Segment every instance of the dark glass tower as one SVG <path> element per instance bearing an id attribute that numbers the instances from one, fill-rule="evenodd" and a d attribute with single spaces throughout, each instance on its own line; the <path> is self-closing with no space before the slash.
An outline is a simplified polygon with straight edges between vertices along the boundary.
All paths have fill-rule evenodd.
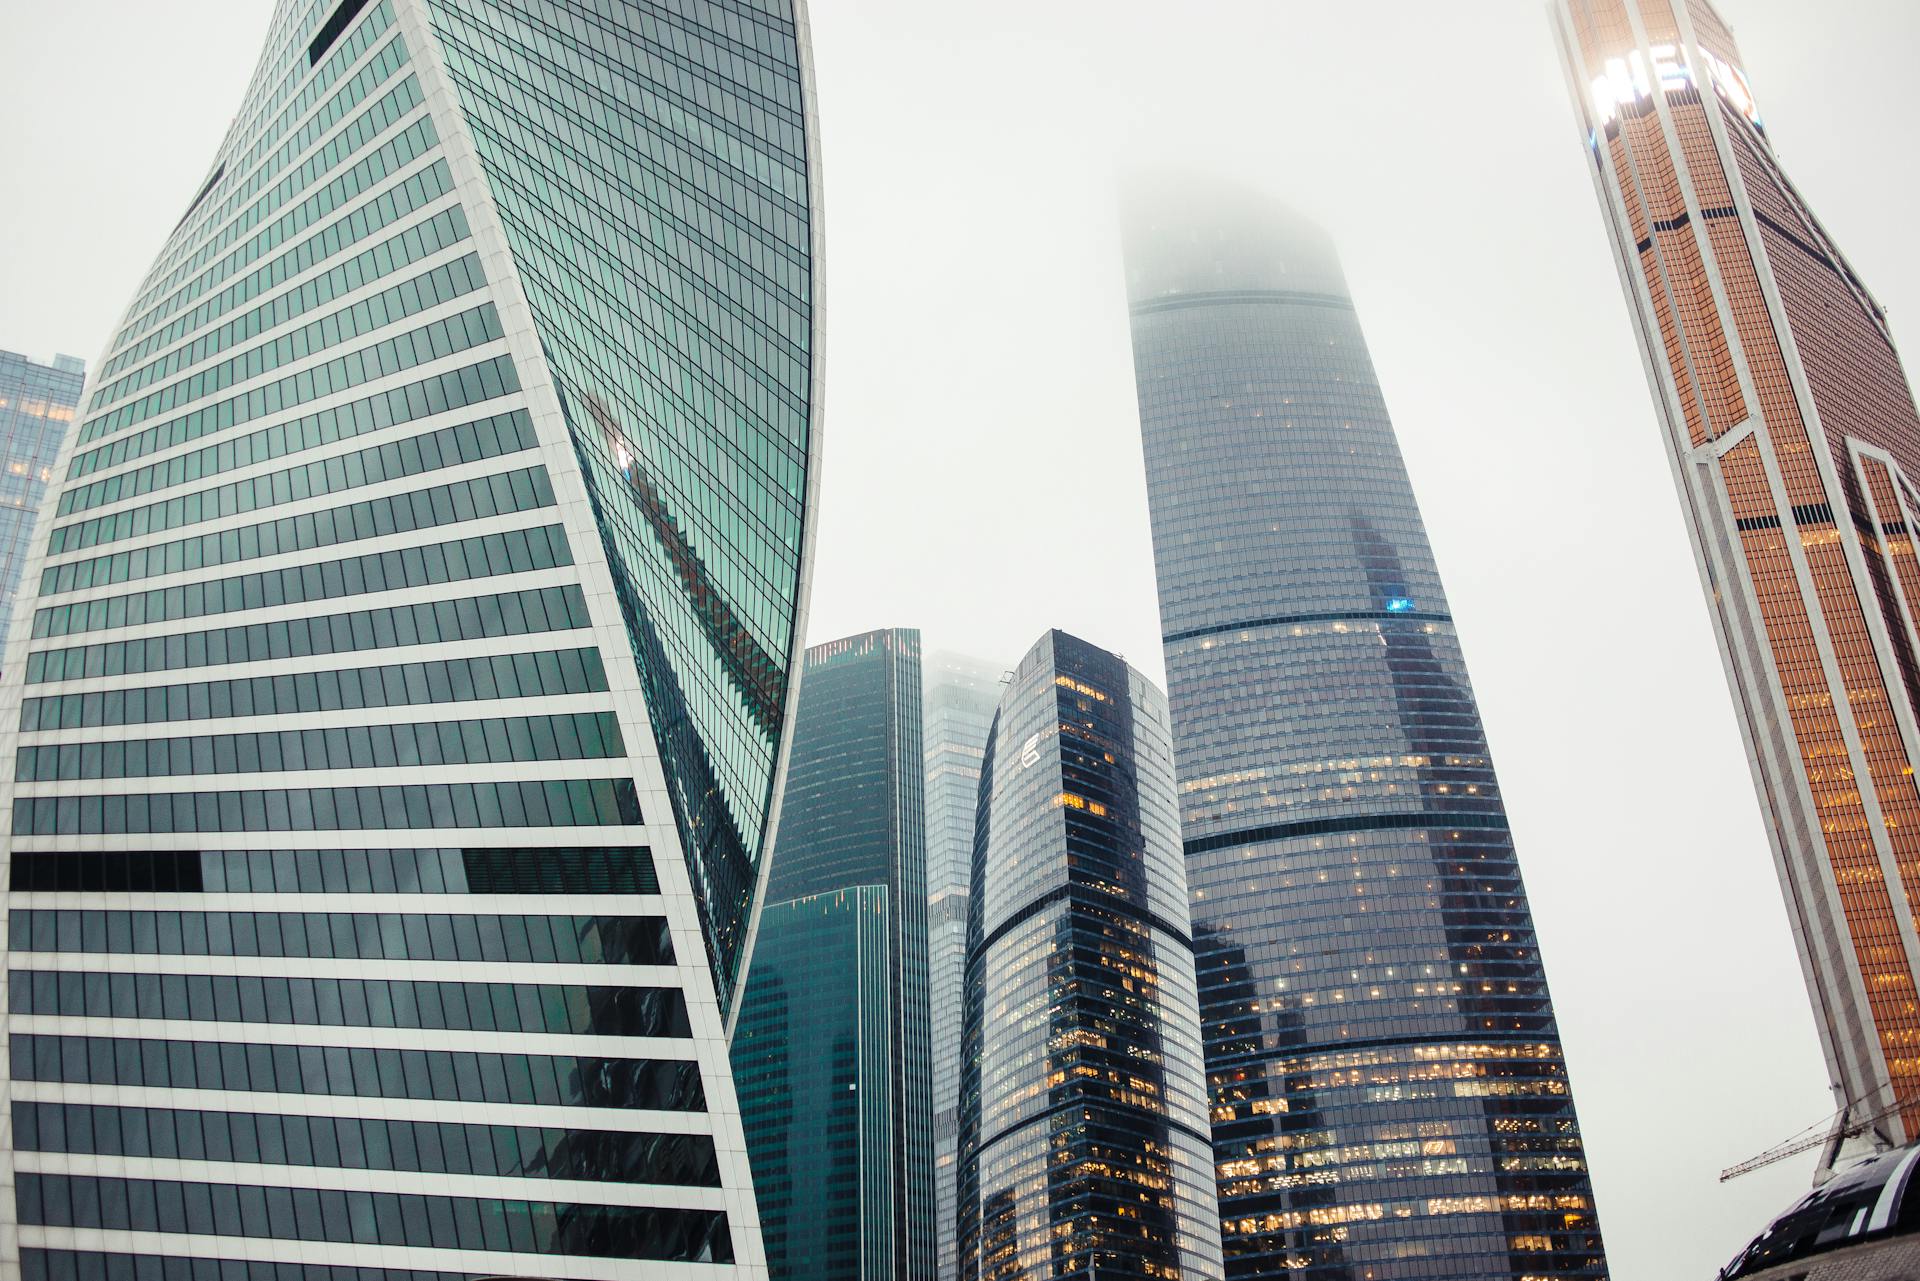
<path id="1" fill-rule="evenodd" d="M 105 349 L 40 509 L 0 686 L 11 771 L 0 788 L 8 898 L 0 1275 L 32 1281 L 447 1281 L 461 1277 L 765 1276 L 761 1237 L 725 1038 L 792 711 L 816 473 L 812 284 L 818 238 L 803 7 L 616 0 L 281 0 L 232 126 Z"/>
<path id="2" fill-rule="evenodd" d="M 1135 196 L 1125 229 L 1129 298 L 1200 981 L 1227 1276 L 1319 1279 L 1602 1276 L 1605 1267 L 1585 1159 L 1539 951 L 1503 807 L 1454 627 L 1366 346 L 1333 248 L 1319 229 L 1243 193 L 1168 188 Z"/>
<path id="3" fill-rule="evenodd" d="M 928 998 L 920 637 L 916 629 L 883 629 L 806 650 L 791 758 L 765 896 L 767 905 L 732 1046 L 772 1274 L 779 1281 L 932 1281 L 934 1262 L 931 1088 Z"/>
<path id="4" fill-rule="evenodd" d="M 895 915 L 887 885 L 864 886 L 768 904 L 762 909 L 742 1011 L 733 1037 L 733 1061 L 773 1277 L 830 1281 L 894 1281 L 896 1273 L 894 1198 L 889 1193 L 897 1133 L 890 1084 L 896 1068 L 891 1018 Z"/>
<path id="5" fill-rule="evenodd" d="M 1056 630 L 1042 637 L 1017 668 L 1001 700 L 986 747 L 978 796 L 965 974 L 956 1233 L 959 1277 L 966 1281 L 1099 1277 L 1202 1281 L 1220 1276 L 1219 1230 L 1206 1131 L 1206 1103 L 1193 954 L 1164 695 L 1116 656 Z"/>

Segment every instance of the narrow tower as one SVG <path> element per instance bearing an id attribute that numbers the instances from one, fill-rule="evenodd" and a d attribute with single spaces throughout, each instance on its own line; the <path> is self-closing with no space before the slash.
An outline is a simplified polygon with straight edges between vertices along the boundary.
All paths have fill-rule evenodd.
<path id="1" fill-rule="evenodd" d="M 923 722 L 928 879 L 929 988 L 932 1070 L 937 1269 L 938 1281 L 956 1281 L 957 1258 L 953 1227 L 956 1213 L 959 1073 L 963 1027 L 963 986 L 975 816 L 983 756 L 1001 690 L 1002 669 L 966 656 L 935 652 L 925 657 Z"/>
<path id="2" fill-rule="evenodd" d="M 1129 208 L 1126 247 L 1133 340 L 1201 989 L 1227 1276 L 1321 1280 L 1605 1275 L 1585 1159 L 1546 981 L 1508 824 L 1446 600 L 1359 323 L 1332 245 L 1318 228 L 1248 195 L 1186 186 L 1139 192 Z"/>
<path id="3" fill-rule="evenodd" d="M 6 1079 L 11 1131 L 0 1162 L 0 1277 L 339 1278 L 503 1275 L 579 1278 L 764 1276 L 760 1233 L 725 1041 L 784 750 L 805 602 L 817 455 L 813 284 L 819 238 L 804 11 L 776 0 L 753 8 L 535 0 L 282 0 L 232 128 L 104 353 L 40 517 L 0 685 L 0 723 L 15 770 L 0 791 L 9 897 Z"/>
<path id="4" fill-rule="evenodd" d="M 1078 1277 L 1202 1281 L 1221 1275 L 1218 1221 L 1206 1132 L 1206 1101 L 1191 937 L 1164 695 L 1118 657 L 1056 630 L 1042 637 L 1017 668 L 1001 700 L 985 755 L 978 796 L 966 965 L 958 1178 L 958 1275 L 965 1281 L 1044 1281 Z"/>
<path id="5" fill-rule="evenodd" d="M 807 649 L 779 825 L 733 1055 L 773 1281 L 933 1281 L 935 1244 L 922 742 L 920 633 L 895 627 L 845 638 Z"/>
<path id="6" fill-rule="evenodd" d="M 1787 177 L 1773 150 L 1729 29 L 1706 0 L 1556 0 L 1553 12 L 1598 193 L 1662 424 L 1766 821 L 1841 1116 L 1829 1160 L 1845 1146 L 1884 1147 L 1920 1138 L 1920 1011 L 1914 895 L 1920 891 L 1920 787 L 1916 787 L 1920 569 L 1912 534 L 1920 460 L 1920 416 L 1882 311 Z"/>
<path id="7" fill-rule="evenodd" d="M 61 449 L 76 417 L 84 380 L 84 364 L 76 357 L 61 355 L 46 366 L 17 353 L 0 351 L 0 468 L 0 656 L 5 654 L 6 632 L 17 608 L 17 595 L 27 563 L 32 558 L 36 522 Z"/>

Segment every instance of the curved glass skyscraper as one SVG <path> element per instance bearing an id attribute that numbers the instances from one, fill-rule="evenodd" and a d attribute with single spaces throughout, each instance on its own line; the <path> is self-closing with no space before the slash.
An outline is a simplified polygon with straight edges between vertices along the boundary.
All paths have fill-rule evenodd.
<path id="1" fill-rule="evenodd" d="M 987 744 L 978 797 L 965 978 L 957 1188 L 958 1275 L 966 1281 L 1093 1277 L 1180 1280 L 1218 1277 L 1221 1265 L 1215 1198 L 1208 1162 L 1202 1056 L 1165 700 L 1158 690 L 1116 656 L 1056 630 L 1042 637 L 1017 668 L 1003 696 Z"/>
<path id="2" fill-rule="evenodd" d="M 283 0 L 233 127 L 105 351 L 41 517 L 0 693 L 15 769 L 0 794 L 10 839 L 3 1271 L 31 1277 L 315 1281 L 334 1267 L 387 1276 L 700 1277 L 760 1268 L 762 1247 L 725 1042 L 791 710 L 817 457 L 813 283 L 819 239 L 804 13 L 785 1 L 724 6 L 615 0 Z"/>
<path id="3" fill-rule="evenodd" d="M 1501 797 L 1441 584 L 1343 275 L 1326 235 L 1296 217 L 1239 193 L 1186 190 L 1138 194 L 1129 210 L 1126 247 L 1130 308 L 1207 1054 L 1227 1275 L 1322 1279 L 1603 1276 L 1604 1263 L 1585 1159 L 1539 952 Z"/>

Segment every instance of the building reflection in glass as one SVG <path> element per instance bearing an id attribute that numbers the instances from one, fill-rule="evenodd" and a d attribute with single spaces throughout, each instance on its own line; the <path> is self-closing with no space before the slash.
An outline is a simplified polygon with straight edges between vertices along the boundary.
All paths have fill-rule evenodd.
<path id="1" fill-rule="evenodd" d="M 731 1049 L 773 1281 L 935 1281 L 931 1049 L 928 1042 L 927 862 L 924 832 L 921 643 L 918 629 L 893 627 L 839 639 L 807 649 L 763 914 Z"/>

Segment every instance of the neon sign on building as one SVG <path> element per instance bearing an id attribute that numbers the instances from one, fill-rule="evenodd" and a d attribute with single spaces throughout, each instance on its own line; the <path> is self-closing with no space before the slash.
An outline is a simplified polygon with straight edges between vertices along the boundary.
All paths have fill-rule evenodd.
<path id="1" fill-rule="evenodd" d="M 1603 123 L 1612 123 L 1621 107 L 1651 96 L 1655 83 L 1666 93 L 1695 86 L 1698 80 L 1680 48 L 1671 44 L 1652 45 L 1644 54 L 1637 49 L 1623 58 L 1608 59 L 1603 74 L 1592 81 L 1593 104 Z M 1738 111 L 1756 126 L 1762 124 L 1756 101 L 1743 71 L 1704 49 L 1699 53 L 1707 68 L 1708 78 L 1716 90 Z"/>

